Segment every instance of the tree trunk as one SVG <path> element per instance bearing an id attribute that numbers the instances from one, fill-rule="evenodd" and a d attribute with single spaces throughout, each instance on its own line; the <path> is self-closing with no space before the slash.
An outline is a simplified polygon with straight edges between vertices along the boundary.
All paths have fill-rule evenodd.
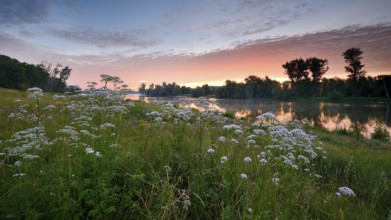
<path id="1" fill-rule="evenodd" d="M 389 94 L 387 89 L 385 81 L 385 77 L 383 77 L 383 78 L 382 82 L 383 80 L 383 85 L 385 89 L 387 97 L 388 98 L 389 98 Z"/>

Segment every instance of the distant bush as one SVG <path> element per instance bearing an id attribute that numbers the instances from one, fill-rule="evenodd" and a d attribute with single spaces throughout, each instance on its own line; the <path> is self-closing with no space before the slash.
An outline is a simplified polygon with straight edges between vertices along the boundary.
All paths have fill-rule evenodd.
<path id="1" fill-rule="evenodd" d="M 377 139 L 383 141 L 389 141 L 390 139 L 390 135 L 384 123 L 376 122 L 376 126 L 374 131 L 371 135 L 372 140 L 373 139 Z"/>
<path id="2" fill-rule="evenodd" d="M 337 91 L 331 91 L 328 95 L 328 99 L 332 101 L 339 101 L 343 99 L 344 98 L 343 94 Z"/>
<path id="3" fill-rule="evenodd" d="M 230 111 L 228 111 L 224 113 L 223 116 L 231 119 L 235 119 L 235 113 Z"/>

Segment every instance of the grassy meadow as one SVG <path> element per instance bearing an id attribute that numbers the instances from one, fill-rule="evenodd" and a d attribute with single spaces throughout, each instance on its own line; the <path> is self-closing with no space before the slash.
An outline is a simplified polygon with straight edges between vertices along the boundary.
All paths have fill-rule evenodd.
<path id="1" fill-rule="evenodd" d="M 42 93 L 36 89 L 25 92 L 0 89 L 0 219 L 256 219 L 391 219 L 391 142 L 366 139 L 355 135 L 341 134 L 314 127 L 307 121 L 280 122 L 269 112 L 254 119 L 242 120 L 214 111 L 206 100 L 201 98 L 198 103 L 199 111 L 192 109 L 179 109 L 169 104 L 159 106 L 147 103 L 124 100 L 122 92 L 92 92 L 78 96 Z"/>

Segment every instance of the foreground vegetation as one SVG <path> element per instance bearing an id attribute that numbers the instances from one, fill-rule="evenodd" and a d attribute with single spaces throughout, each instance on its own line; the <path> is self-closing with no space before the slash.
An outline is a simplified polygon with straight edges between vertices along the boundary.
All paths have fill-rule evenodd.
<path id="1" fill-rule="evenodd" d="M 0 112 L 0 218 L 84 219 L 88 218 L 101 219 L 261 219 L 385 219 L 391 217 L 391 148 L 389 142 L 363 139 L 350 135 L 329 132 L 320 128 L 314 128 L 306 121 L 281 123 L 269 112 L 249 121 L 234 119 L 211 109 L 207 100 L 199 99 L 198 107 L 202 110 L 179 109 L 172 105 L 155 106 L 141 102 L 124 101 L 121 93 L 94 92 L 81 96 L 69 96 L 44 94 L 38 89 L 30 89 L 28 93 L 1 89 Z"/>

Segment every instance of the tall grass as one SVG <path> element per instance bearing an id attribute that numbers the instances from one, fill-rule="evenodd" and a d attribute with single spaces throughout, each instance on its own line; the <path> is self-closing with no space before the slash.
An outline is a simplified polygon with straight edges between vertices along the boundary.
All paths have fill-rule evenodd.
<path id="1" fill-rule="evenodd" d="M 267 113 L 251 121 L 236 120 L 213 111 L 206 100 L 201 99 L 199 104 L 204 111 L 178 109 L 171 105 L 156 106 L 140 102 L 124 101 L 120 94 L 94 93 L 81 96 L 56 96 L 44 93 L 38 100 L 40 108 L 36 104 L 37 99 L 28 99 L 28 93 L 0 90 L 1 95 L 0 106 L 0 170 L 0 218 L 84 219 L 88 218 L 99 219 L 269 219 L 385 219 L 390 216 L 391 198 L 391 157 L 389 143 L 372 140 L 363 140 L 331 133 L 312 127 L 304 122 L 292 122 L 283 124 Z M 344 186 L 351 188 L 356 196 L 337 196 L 338 188 Z"/>

